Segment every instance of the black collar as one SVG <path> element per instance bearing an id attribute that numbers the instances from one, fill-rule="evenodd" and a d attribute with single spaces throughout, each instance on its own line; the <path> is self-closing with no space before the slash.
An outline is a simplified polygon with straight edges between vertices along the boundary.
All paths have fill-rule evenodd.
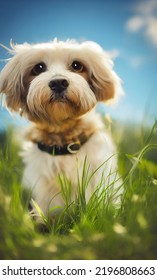
<path id="1" fill-rule="evenodd" d="M 67 145 L 62 146 L 58 146 L 56 145 L 50 146 L 43 144 L 39 142 L 37 144 L 38 147 L 41 151 L 46 152 L 53 156 L 60 155 L 74 154 L 77 153 L 80 148 L 82 143 L 79 141 L 75 142 L 74 142 Z"/>

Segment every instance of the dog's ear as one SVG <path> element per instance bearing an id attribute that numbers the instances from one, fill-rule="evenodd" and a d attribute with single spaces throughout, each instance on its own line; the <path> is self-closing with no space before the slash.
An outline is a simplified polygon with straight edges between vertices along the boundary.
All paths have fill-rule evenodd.
<path id="1" fill-rule="evenodd" d="M 123 91 L 121 85 L 121 81 L 117 74 L 113 71 L 111 65 L 112 67 L 111 61 L 108 61 L 107 57 L 103 57 L 98 63 L 98 60 L 95 61 L 94 66 L 91 77 L 94 90 L 97 101 L 109 102 L 112 103 L 118 100 L 121 95 L 123 95 Z"/>
<path id="2" fill-rule="evenodd" d="M 121 85 L 120 80 L 116 74 L 111 70 L 109 71 L 103 64 L 99 65 L 101 64 L 97 65 L 97 70 L 92 73 L 91 80 L 92 78 L 92 83 L 97 101 L 106 102 L 110 101 L 110 102 L 114 103 L 113 102 L 117 101 L 122 93 Z M 96 64 L 95 67 L 96 69 Z"/>
<path id="3" fill-rule="evenodd" d="M 5 94 L 5 99 L 7 107 L 12 110 L 17 111 L 19 110 L 21 106 L 22 98 L 24 92 L 23 77 L 24 73 L 22 73 L 23 69 L 23 67 L 21 63 L 21 59 L 26 50 L 30 48 L 30 45 L 26 43 L 19 45 L 21 44 L 14 45 L 11 40 L 10 44 L 11 48 L 10 50 L 6 47 L 2 45 L 5 49 L 7 49 L 12 56 L 8 61 L 4 68 L 3 69 L 0 74 L 0 93 Z"/>
<path id="4" fill-rule="evenodd" d="M 21 94 L 23 90 L 20 67 L 19 57 L 15 55 L 13 58 L 11 58 L 4 68 L 0 74 L 0 93 L 2 93 L 6 95 L 6 103 L 7 107 L 16 111 L 18 111 L 20 107 L 21 99 Z"/>
<path id="5" fill-rule="evenodd" d="M 121 84 L 122 84 L 121 80 L 118 76 L 113 70 L 113 62 L 109 53 L 105 52 L 100 46 L 95 43 L 91 42 L 87 42 L 89 49 L 88 55 L 89 65 L 90 71 L 91 85 L 95 94 L 97 101 L 100 101 L 113 103 L 118 100 L 121 95 L 123 95 L 123 90 Z"/>

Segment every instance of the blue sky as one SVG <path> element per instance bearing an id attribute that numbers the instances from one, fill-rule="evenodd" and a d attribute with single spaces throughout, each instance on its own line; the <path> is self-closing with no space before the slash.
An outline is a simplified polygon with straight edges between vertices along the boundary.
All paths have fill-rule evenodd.
<path id="1" fill-rule="evenodd" d="M 80 40 L 93 40 L 100 44 L 104 49 L 112 52 L 117 56 L 115 59 L 115 69 L 123 81 L 125 95 L 120 101 L 116 108 L 110 108 L 104 105 L 100 107 L 104 112 L 109 113 L 111 117 L 126 121 L 142 121 L 144 117 L 146 122 L 153 122 L 157 116 L 157 1 L 155 0 L 95 0 L 72 0 L 62 1 L 45 0 L 9 1 L 5 0 L 0 2 L 0 9 L 1 13 L 0 20 L 0 42 L 8 47 L 11 38 L 16 43 L 30 42 L 31 43 L 48 41 L 56 37 L 60 39 L 74 38 Z M 11 119 L 8 114 L 0 109 L 0 126 L 4 126 L 4 120 L 10 123 Z M 0 60 L 7 57 L 6 50 L 0 48 Z M 4 66 L 4 62 L 0 62 L 0 70 Z"/>

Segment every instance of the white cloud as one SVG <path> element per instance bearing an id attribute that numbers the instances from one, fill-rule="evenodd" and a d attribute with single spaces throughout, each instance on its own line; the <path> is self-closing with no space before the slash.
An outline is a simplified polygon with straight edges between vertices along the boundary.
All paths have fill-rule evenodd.
<path id="1" fill-rule="evenodd" d="M 131 18 L 127 21 L 126 26 L 127 30 L 131 32 L 136 32 L 140 30 L 145 24 L 145 22 L 143 18 L 139 16 L 136 16 Z"/>
<path id="2" fill-rule="evenodd" d="M 128 20 L 126 23 L 126 28 L 128 31 L 133 33 L 142 31 L 144 35 L 149 41 L 152 44 L 156 47 L 157 47 L 157 1 L 155 0 L 147 0 L 143 1 L 134 7 L 134 9 L 135 15 L 129 19 Z"/>
<path id="3" fill-rule="evenodd" d="M 151 42 L 156 46 L 157 46 L 157 18 L 153 17 L 148 19 L 148 23 L 146 28 L 145 33 L 148 39 L 150 39 Z"/>
<path id="4" fill-rule="evenodd" d="M 157 1 L 155 0 L 147 0 L 143 1 L 143 0 L 137 4 L 135 8 L 135 11 L 140 13 L 144 15 L 152 15 L 155 11 L 156 13 L 157 5 Z"/>
<path id="5" fill-rule="evenodd" d="M 131 66 L 134 68 L 138 68 L 145 63 L 146 63 L 146 58 L 142 56 L 134 56 L 136 57 L 132 57 L 130 60 Z"/>

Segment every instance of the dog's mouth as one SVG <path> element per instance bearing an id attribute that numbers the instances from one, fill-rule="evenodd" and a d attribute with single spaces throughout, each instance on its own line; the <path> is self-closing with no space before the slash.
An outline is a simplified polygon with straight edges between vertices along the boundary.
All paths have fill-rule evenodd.
<path id="1" fill-rule="evenodd" d="M 77 103 L 75 99 L 75 101 L 71 98 L 70 97 L 67 93 L 66 91 L 62 91 L 64 92 L 56 93 L 52 94 L 49 100 L 50 105 L 51 104 L 55 104 L 59 103 L 64 104 L 71 106 L 76 109 L 76 107 L 77 107 L 81 104 L 75 104 Z"/>
<path id="2" fill-rule="evenodd" d="M 68 101 L 68 99 L 65 94 L 55 94 L 51 96 L 49 100 L 49 103 L 58 103 L 56 102 L 63 103 L 67 103 Z"/>

